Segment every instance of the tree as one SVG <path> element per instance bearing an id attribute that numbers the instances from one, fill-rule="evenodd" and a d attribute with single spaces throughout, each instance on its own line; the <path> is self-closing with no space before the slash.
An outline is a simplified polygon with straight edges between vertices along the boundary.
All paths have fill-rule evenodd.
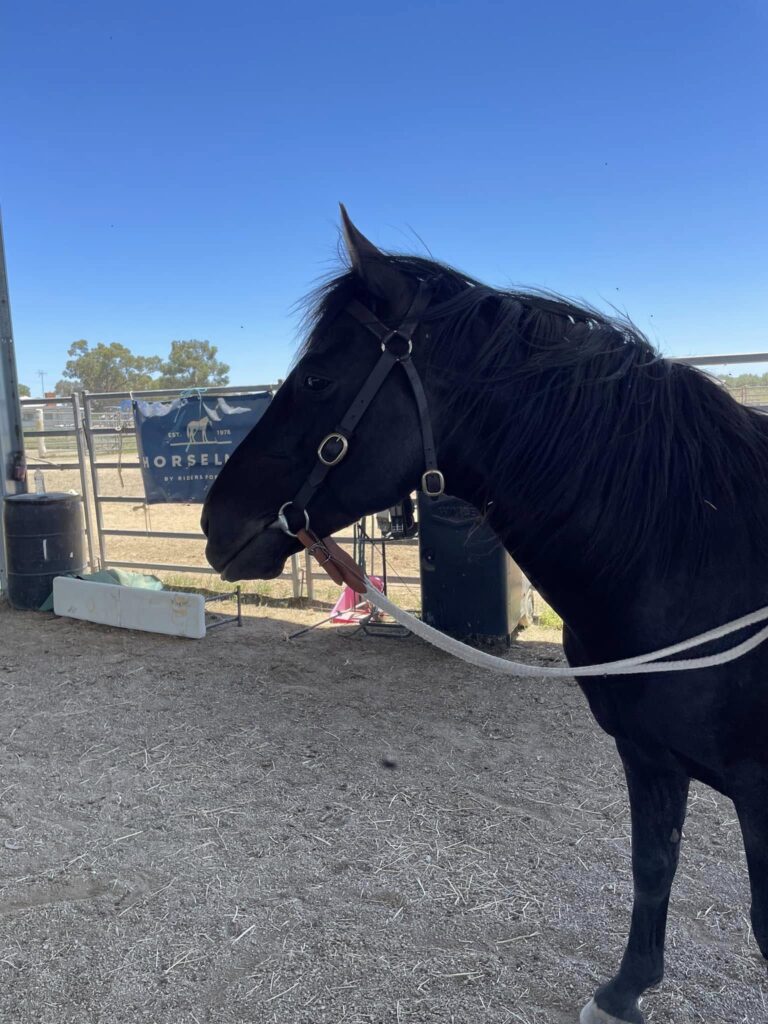
<path id="1" fill-rule="evenodd" d="M 126 346 L 116 342 L 110 344 L 98 343 L 93 349 L 85 339 L 73 342 L 68 351 L 69 358 L 63 372 L 63 379 L 57 382 L 55 390 L 57 394 L 64 396 L 79 390 L 102 392 L 126 390 L 147 390 L 156 386 L 156 382 L 152 375 L 160 372 L 163 364 L 159 356 L 144 357 L 133 354 Z"/>
<path id="2" fill-rule="evenodd" d="M 208 341 L 192 340 L 173 340 L 169 356 L 161 367 L 161 374 L 156 386 L 167 388 L 186 388 L 219 386 L 229 384 L 229 366 L 216 358 L 218 349 Z"/>
<path id="3" fill-rule="evenodd" d="M 19 384 L 18 391 L 19 397 L 31 397 L 30 389 L 27 385 Z"/>

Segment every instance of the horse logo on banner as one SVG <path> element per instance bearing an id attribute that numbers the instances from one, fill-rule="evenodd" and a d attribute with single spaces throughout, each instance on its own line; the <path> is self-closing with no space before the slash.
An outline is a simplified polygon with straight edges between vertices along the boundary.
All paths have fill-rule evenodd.
<path id="1" fill-rule="evenodd" d="M 186 428 L 187 440 L 188 445 L 195 444 L 201 444 L 208 443 L 207 429 L 210 423 L 210 417 L 206 416 L 198 420 L 193 420 L 188 423 Z M 200 440 L 196 441 L 196 435 L 200 433 Z"/>

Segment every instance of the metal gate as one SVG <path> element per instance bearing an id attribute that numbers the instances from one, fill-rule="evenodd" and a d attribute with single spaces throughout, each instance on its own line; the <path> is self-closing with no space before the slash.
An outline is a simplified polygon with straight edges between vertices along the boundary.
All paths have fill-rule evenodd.
<path id="1" fill-rule="evenodd" d="M 29 491 L 40 490 L 48 486 L 50 473 L 63 474 L 56 482 L 56 489 L 78 490 L 83 501 L 89 563 L 92 570 L 107 567 L 199 574 L 216 574 L 208 564 L 153 560 L 144 557 L 118 558 L 110 550 L 110 541 L 115 538 L 135 538 L 138 542 L 151 539 L 163 541 L 202 541 L 205 537 L 199 528 L 192 531 L 157 529 L 151 526 L 149 509 L 164 506 L 148 506 L 144 493 L 119 493 L 111 486 L 107 471 L 115 471 L 122 482 L 122 471 L 140 470 L 131 402 L 133 398 L 163 399 L 170 401 L 187 393 L 183 388 L 137 392 L 81 393 L 70 396 L 22 399 L 22 424 L 27 453 Z M 105 519 L 105 506 L 127 504 L 144 509 L 145 529 L 131 529 L 109 526 Z M 278 385 L 256 385 L 251 387 L 224 387 L 206 390 L 211 398 L 258 392 L 273 392 Z M 293 596 L 300 597 L 301 577 L 298 559 L 294 556 L 282 577 L 291 580 Z"/>
<path id="2" fill-rule="evenodd" d="M 140 470 L 136 442 L 136 434 L 131 404 L 132 399 L 149 399 L 170 401 L 189 393 L 183 389 L 153 390 L 136 392 L 82 393 L 84 427 L 89 459 L 99 563 L 104 566 L 202 574 L 215 574 L 214 570 L 207 564 L 200 565 L 167 561 L 139 560 L 113 557 L 109 549 L 110 538 L 142 538 L 153 537 L 157 539 L 200 542 L 203 538 L 201 530 L 189 531 L 154 529 L 146 521 L 144 530 L 110 527 L 105 522 L 104 510 L 107 505 L 126 504 L 143 508 L 148 516 L 145 494 L 116 493 L 107 486 L 105 471 L 116 471 L 121 479 L 123 471 Z M 278 385 L 256 385 L 249 387 L 223 387 L 206 389 L 206 397 L 214 398 L 256 392 L 273 392 Z"/>
<path id="3" fill-rule="evenodd" d="M 169 509 L 188 509 L 188 505 L 148 505 L 141 485 L 132 490 L 114 486 L 116 478 L 122 486 L 124 472 L 137 476 L 140 469 L 131 399 L 138 398 L 170 401 L 189 393 L 183 389 L 151 390 L 138 392 L 80 393 L 71 396 L 22 399 L 23 428 L 29 469 L 28 482 L 29 490 L 42 489 L 50 483 L 49 472 L 62 473 L 63 484 L 56 480 L 55 489 L 78 490 L 83 501 L 90 568 L 110 567 L 201 575 L 216 573 L 208 564 L 147 557 L 141 552 L 132 558 L 120 557 L 113 547 L 120 538 L 134 538 L 140 548 L 143 542 L 200 542 L 205 538 L 195 521 L 195 530 L 161 529 L 152 523 L 152 513 L 161 514 Z M 314 580 L 328 581 L 309 554 L 293 555 L 280 579 L 291 584 L 292 596 L 314 598 Z M 144 512 L 143 529 L 111 525 L 104 513 L 111 506 L 127 505 Z M 278 385 L 256 385 L 249 387 L 227 387 L 206 389 L 207 398 L 275 391 Z M 405 585 L 418 584 L 418 575 L 399 575 L 398 582 Z M 349 534 L 335 537 L 340 543 L 354 546 L 360 540 Z M 400 540 L 397 546 L 416 547 L 417 540 Z M 370 516 L 369 533 L 375 532 L 375 518 Z"/>
<path id="4" fill-rule="evenodd" d="M 26 447 L 29 491 L 45 489 L 45 483 L 41 475 L 44 470 L 71 474 L 77 471 L 80 487 L 79 492 L 83 506 L 89 564 L 93 569 L 97 565 L 94 555 L 94 536 L 91 497 L 88 485 L 88 460 L 82 411 L 78 396 L 37 399 L 33 398 L 21 398 L 22 429 Z M 61 489 L 74 490 L 65 480 Z M 27 443 L 30 438 L 34 442 L 31 447 Z"/>
<path id="5" fill-rule="evenodd" d="M 148 505 L 144 493 L 117 493 L 109 487 L 108 470 L 122 477 L 122 471 L 140 470 L 131 403 L 132 398 L 172 400 L 190 392 L 182 389 L 152 390 L 137 392 L 85 393 L 64 397 L 21 399 L 23 425 L 29 469 L 29 490 L 35 490 L 37 469 L 76 474 L 83 503 L 90 565 L 94 568 L 110 566 L 181 573 L 214 574 L 210 565 L 157 560 L 150 558 L 118 558 L 110 549 L 110 543 L 119 538 L 152 539 L 164 541 L 202 541 L 204 534 L 197 528 L 190 530 L 156 529 L 151 523 L 150 511 L 171 506 Z M 301 597 L 302 591 L 312 600 L 314 580 L 327 578 L 308 555 L 291 557 L 282 579 L 291 581 L 293 597 Z M 144 529 L 131 529 L 107 525 L 104 514 L 106 506 L 128 504 L 143 509 L 145 517 Z M 699 366 L 768 361 L 768 353 L 686 357 L 679 360 Z M 206 395 L 212 397 L 274 391 L 278 385 L 255 385 L 250 387 L 226 387 L 206 389 Z M 402 584 L 419 583 L 419 576 L 405 575 L 399 578 Z M 747 404 L 754 404 L 753 395 L 736 395 Z M 416 540 L 399 540 L 398 546 L 417 546 Z M 341 535 L 335 539 L 349 545 L 355 538 Z"/>

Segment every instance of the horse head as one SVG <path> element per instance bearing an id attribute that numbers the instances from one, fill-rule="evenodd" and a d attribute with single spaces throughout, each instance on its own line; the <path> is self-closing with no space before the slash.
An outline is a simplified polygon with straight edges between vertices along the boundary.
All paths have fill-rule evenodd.
<path id="1" fill-rule="evenodd" d="M 287 558 L 302 548 L 296 539 L 277 526 L 278 511 L 293 501 L 304 483 L 325 459 L 334 460 L 332 469 L 312 496 L 306 510 L 312 530 L 319 536 L 328 536 L 367 515 L 393 505 L 418 486 L 425 469 L 421 419 L 408 376 L 396 366 L 377 389 L 348 439 L 336 440 L 340 424 L 377 366 L 384 348 L 391 344 L 401 358 L 410 358 L 425 381 L 427 404 L 434 405 L 426 372 L 430 327 L 422 321 L 412 324 L 407 352 L 403 337 L 380 341 L 365 322 L 365 313 L 396 335 L 422 285 L 424 312 L 429 302 L 430 285 L 403 271 L 395 259 L 380 251 L 355 228 L 342 206 L 343 233 L 350 269 L 321 292 L 309 336 L 293 369 L 257 425 L 235 451 L 209 491 L 202 513 L 202 526 L 208 538 L 206 553 L 209 562 L 227 579 L 272 578 L 280 574 Z"/>

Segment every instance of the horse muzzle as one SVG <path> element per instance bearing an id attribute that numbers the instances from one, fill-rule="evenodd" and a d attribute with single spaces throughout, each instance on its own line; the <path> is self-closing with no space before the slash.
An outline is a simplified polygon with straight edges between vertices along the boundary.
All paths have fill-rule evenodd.
<path id="1" fill-rule="evenodd" d="M 289 556 L 302 548 L 301 544 L 281 531 L 269 528 L 274 521 L 274 516 L 269 516 L 252 523 L 247 535 L 238 543 L 225 542 L 230 538 L 212 537 L 210 533 L 206 549 L 206 559 L 224 580 L 233 581 L 245 579 L 270 579 L 280 575 Z"/>

